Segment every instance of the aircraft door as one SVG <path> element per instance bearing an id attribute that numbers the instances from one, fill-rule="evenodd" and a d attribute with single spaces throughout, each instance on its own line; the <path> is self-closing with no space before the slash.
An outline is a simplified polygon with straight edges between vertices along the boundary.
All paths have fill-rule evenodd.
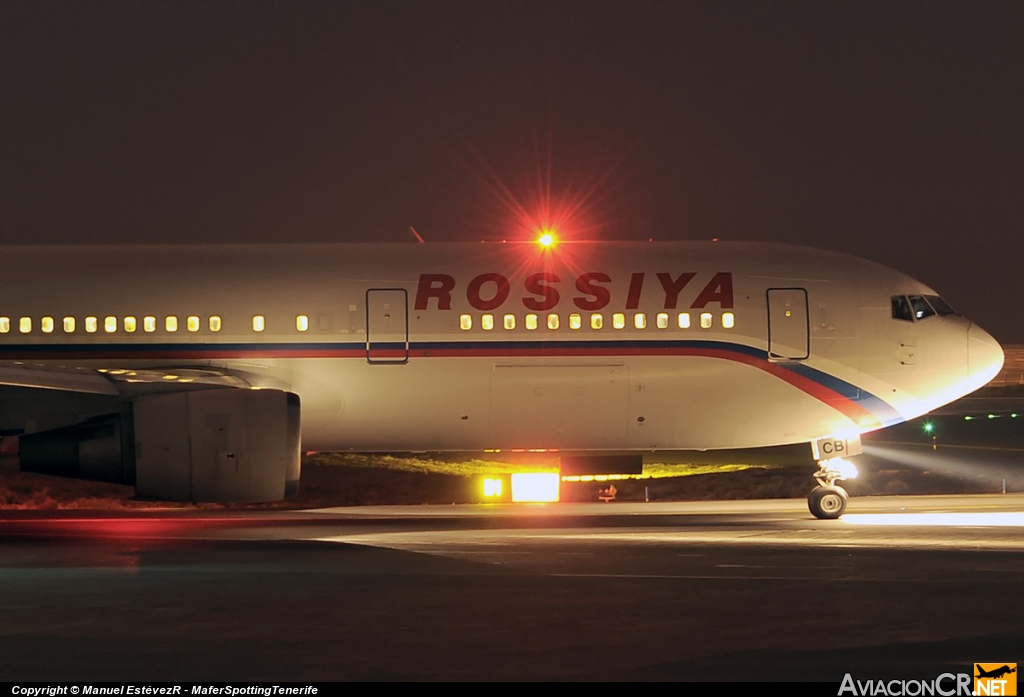
<path id="1" fill-rule="evenodd" d="M 408 292 L 404 289 L 387 288 L 366 290 L 366 340 L 367 362 L 375 364 L 404 364 L 408 362 L 409 352 Z"/>
<path id="2" fill-rule="evenodd" d="M 770 360 L 804 360 L 809 357 L 810 343 L 808 304 L 808 295 L 805 288 L 772 288 L 767 290 L 768 320 L 768 348 Z"/>

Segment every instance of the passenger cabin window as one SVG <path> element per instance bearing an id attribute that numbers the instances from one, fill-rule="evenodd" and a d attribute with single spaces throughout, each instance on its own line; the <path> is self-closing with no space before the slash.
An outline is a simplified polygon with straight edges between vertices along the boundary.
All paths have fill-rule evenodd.
<path id="1" fill-rule="evenodd" d="M 40 324 L 41 330 L 45 333 L 52 333 L 54 328 L 54 319 L 51 317 L 43 317 Z"/>
<path id="2" fill-rule="evenodd" d="M 713 317 L 711 313 L 700 313 L 700 325 L 702 329 L 710 329 L 713 324 Z"/>
<path id="3" fill-rule="evenodd" d="M 550 330 L 557 330 L 560 325 L 560 319 L 558 314 L 552 313 L 547 315 L 547 328 Z"/>
<path id="4" fill-rule="evenodd" d="M 462 314 L 460 317 L 460 330 L 467 331 L 472 329 L 472 316 L 468 314 Z"/>
<path id="5" fill-rule="evenodd" d="M 19 321 L 19 331 L 24 334 L 32 332 L 32 319 L 29 317 L 21 317 Z"/>
<path id="6" fill-rule="evenodd" d="M 296 318 L 296 330 L 300 332 L 306 332 L 309 327 L 309 319 L 307 315 L 298 315 Z"/>
<path id="7" fill-rule="evenodd" d="M 691 324 L 690 315 L 688 312 L 683 312 L 678 314 L 678 326 L 682 329 L 686 329 L 690 328 Z"/>
<path id="8" fill-rule="evenodd" d="M 11 322 L 9 317 L 0 317 L 0 333 L 9 333 L 11 328 Z"/>
<path id="9" fill-rule="evenodd" d="M 104 331 L 107 333 L 113 333 L 117 331 L 117 318 L 113 316 L 108 316 L 104 318 Z"/>
<path id="10" fill-rule="evenodd" d="M 197 316 L 189 316 L 186 321 L 186 325 L 187 331 L 192 332 L 198 332 L 200 328 L 200 318 Z"/>
<path id="11" fill-rule="evenodd" d="M 530 313 L 525 316 L 525 325 L 527 330 L 536 330 L 538 327 L 538 315 Z"/>
<path id="12" fill-rule="evenodd" d="M 93 333 L 97 332 L 98 328 L 98 321 L 97 317 L 93 316 L 88 316 L 84 318 L 85 330 L 88 333 Z"/>
<path id="13" fill-rule="evenodd" d="M 669 317 L 668 313 L 658 313 L 656 317 L 656 325 L 658 329 L 667 329 L 669 326 Z"/>
<path id="14" fill-rule="evenodd" d="M 505 330 L 514 330 L 516 326 L 516 318 L 514 314 L 505 314 L 503 318 L 503 325 Z"/>
<path id="15" fill-rule="evenodd" d="M 892 318 L 903 321 L 914 322 L 914 317 L 913 312 L 909 300 L 904 296 L 893 296 L 891 300 L 892 304 Z"/>
<path id="16" fill-rule="evenodd" d="M 261 315 L 257 315 L 252 317 L 252 327 L 253 331 L 257 332 L 261 332 L 265 330 L 266 325 L 265 321 L 265 317 Z"/>
<path id="17" fill-rule="evenodd" d="M 580 314 L 576 313 L 569 314 L 569 327 L 573 330 L 577 330 L 581 329 L 582 325 L 582 319 Z"/>
<path id="18" fill-rule="evenodd" d="M 123 321 L 123 325 L 125 332 L 132 333 L 136 332 L 137 326 L 137 322 L 136 317 L 132 316 L 126 316 Z"/>
<path id="19" fill-rule="evenodd" d="M 211 316 L 209 319 L 209 328 L 211 332 L 217 332 L 221 331 L 222 327 L 222 321 L 220 316 Z"/>
<path id="20" fill-rule="evenodd" d="M 67 316 L 63 318 L 63 329 L 65 333 L 75 333 L 76 323 L 75 317 L 71 316 Z"/>
<path id="21" fill-rule="evenodd" d="M 624 329 L 625 325 L 625 317 L 624 313 L 613 313 L 612 318 L 613 329 L 619 330 Z"/>
<path id="22" fill-rule="evenodd" d="M 167 316 L 165 320 L 165 330 L 170 333 L 176 332 L 178 328 L 178 318 L 175 316 Z"/>
<path id="23" fill-rule="evenodd" d="M 735 320 L 734 313 L 730 312 L 725 312 L 722 316 L 722 324 L 723 328 L 729 329 L 733 328 L 735 324 Z"/>
<path id="24" fill-rule="evenodd" d="M 494 319 L 493 315 L 489 314 L 485 314 L 481 316 L 481 328 L 486 331 L 491 331 L 494 327 Z"/>
<path id="25" fill-rule="evenodd" d="M 591 328 L 597 330 L 603 329 L 603 314 L 596 313 L 591 315 Z"/>
<path id="26" fill-rule="evenodd" d="M 150 333 L 155 332 L 157 324 L 155 316 L 145 316 L 143 319 L 143 328 L 145 332 Z"/>

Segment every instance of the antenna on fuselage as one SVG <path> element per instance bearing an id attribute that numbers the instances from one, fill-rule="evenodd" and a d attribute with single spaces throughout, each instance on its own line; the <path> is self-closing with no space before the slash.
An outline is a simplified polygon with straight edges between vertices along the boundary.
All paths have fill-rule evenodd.
<path id="1" fill-rule="evenodd" d="M 417 243 L 421 244 L 425 244 L 425 240 L 416 230 L 413 226 L 408 226 L 409 231 L 414 238 Z"/>

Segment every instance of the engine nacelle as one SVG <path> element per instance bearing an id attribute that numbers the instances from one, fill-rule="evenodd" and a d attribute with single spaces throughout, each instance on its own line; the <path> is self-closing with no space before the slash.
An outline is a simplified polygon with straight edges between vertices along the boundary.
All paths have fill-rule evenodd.
<path id="1" fill-rule="evenodd" d="M 298 395 L 276 390 L 249 390 L 226 388 L 152 395 L 134 399 L 135 465 L 136 495 L 141 498 L 201 502 L 255 502 L 280 500 L 297 492 L 300 472 L 300 406 Z"/>
<path id="2" fill-rule="evenodd" d="M 278 390 L 250 390 L 234 388 L 220 388 L 148 395 L 136 398 L 118 414 L 99 416 L 77 425 L 21 436 L 20 457 L 22 471 L 135 485 L 138 498 L 172 501 L 211 502 L 259 502 L 280 500 L 298 493 L 301 460 L 299 396 Z"/>

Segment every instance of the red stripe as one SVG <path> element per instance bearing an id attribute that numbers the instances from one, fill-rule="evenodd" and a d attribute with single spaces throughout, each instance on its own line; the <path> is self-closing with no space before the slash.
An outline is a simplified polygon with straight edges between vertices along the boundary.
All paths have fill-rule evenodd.
<path id="1" fill-rule="evenodd" d="M 636 347 L 605 347 L 589 348 L 583 351 L 575 348 L 534 346 L 521 348 L 510 351 L 506 348 L 471 348 L 411 349 L 408 354 L 410 358 L 427 358 L 483 357 L 500 358 L 527 357 L 573 357 L 596 356 L 616 357 L 633 356 L 696 356 L 714 358 L 745 364 L 767 372 L 837 410 L 861 426 L 880 425 L 880 421 L 869 411 L 853 400 L 813 380 L 764 359 L 738 352 L 716 349 L 694 348 Z M 213 349 L 172 351 L 156 356 L 130 351 L 115 351 L 75 356 L 47 351 L 4 354 L 2 359 L 66 360 L 73 358 L 78 360 L 185 359 L 304 358 L 360 358 L 366 360 L 366 349 L 303 349 L 250 350 L 221 350 Z M 405 357 L 404 350 L 389 350 L 371 351 L 370 359 L 392 359 Z"/>

